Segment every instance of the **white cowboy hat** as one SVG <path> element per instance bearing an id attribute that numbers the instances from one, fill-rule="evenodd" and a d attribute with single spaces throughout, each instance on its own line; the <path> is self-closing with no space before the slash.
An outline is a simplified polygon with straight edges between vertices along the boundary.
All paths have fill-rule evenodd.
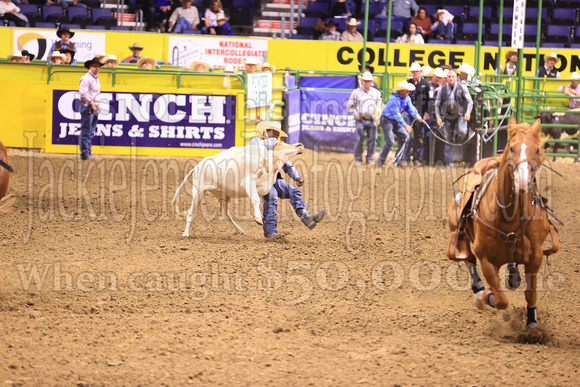
<path id="1" fill-rule="evenodd" d="M 65 54 L 60 52 L 61 51 L 54 51 L 49 57 L 49 59 L 52 58 L 58 57 L 62 59 L 63 63 L 66 58 L 66 56 Z"/>
<path id="2" fill-rule="evenodd" d="M 9 54 L 7 58 L 8 61 L 12 61 L 10 60 L 15 57 L 18 58 L 22 58 L 23 56 L 21 52 L 19 51 L 15 51 L 14 54 Z"/>
<path id="3" fill-rule="evenodd" d="M 433 72 L 433 75 L 439 78 L 444 78 L 446 77 L 446 73 L 445 72 L 441 67 L 437 67 Z"/>
<path id="4" fill-rule="evenodd" d="M 256 125 L 256 132 L 258 136 L 262 136 L 268 129 L 273 129 L 279 132 L 279 137 L 289 137 L 286 133 L 281 130 L 281 123 L 276 121 L 269 121 L 266 120 L 262 121 Z"/>
<path id="5" fill-rule="evenodd" d="M 413 71 L 422 71 L 422 67 L 423 68 L 419 63 L 415 62 L 413 62 L 410 68 L 407 69 L 412 72 Z"/>
<path id="6" fill-rule="evenodd" d="M 398 82 L 396 87 L 393 88 L 393 91 L 399 91 L 404 90 L 413 91 L 416 89 L 414 85 L 410 83 L 405 80 Z"/>
<path id="7" fill-rule="evenodd" d="M 350 26 L 357 26 L 361 24 L 361 22 L 356 20 L 355 18 L 350 18 L 350 20 L 344 23 L 347 25 Z"/>
<path id="8" fill-rule="evenodd" d="M 556 64 L 560 62 L 560 58 L 558 56 L 555 52 L 552 52 L 552 53 L 548 55 L 549 54 L 544 55 L 544 61 L 547 62 L 549 58 L 550 59 L 554 59 L 556 60 Z"/>
<path id="9" fill-rule="evenodd" d="M 363 74 L 363 75 L 361 79 L 363 81 L 374 81 L 374 79 L 371 73 L 367 71 Z"/>
<path id="10" fill-rule="evenodd" d="M 106 56 L 103 62 L 104 66 L 105 65 L 109 62 L 115 62 L 115 66 L 117 66 L 119 63 L 119 59 L 117 59 L 116 55 L 112 54 L 110 54 Z"/>
<path id="11" fill-rule="evenodd" d="M 445 69 L 444 71 L 443 69 L 444 74 L 444 78 L 446 78 L 450 70 L 449 69 Z"/>
<path id="12" fill-rule="evenodd" d="M 463 62 L 458 69 L 459 72 L 468 74 L 469 76 L 473 76 L 475 73 L 475 68 L 469 64 L 465 62 Z"/>
<path id="13" fill-rule="evenodd" d="M 272 65 L 267 62 L 265 62 L 259 67 L 259 71 L 263 72 L 264 67 L 265 68 L 269 68 L 271 72 L 275 72 L 276 70 L 275 66 Z"/>
<path id="14" fill-rule="evenodd" d="M 236 73 L 236 71 L 233 66 L 234 65 L 226 65 L 226 66 L 223 71 L 225 73 Z"/>
<path id="15" fill-rule="evenodd" d="M 422 76 L 427 77 L 431 77 L 433 74 L 433 69 L 429 66 L 423 66 L 422 71 Z"/>
<path id="16" fill-rule="evenodd" d="M 573 72 L 570 77 L 570 79 L 580 79 L 580 74 L 577 72 Z"/>
<path id="17" fill-rule="evenodd" d="M 250 65 L 258 65 L 258 61 L 257 58 L 253 57 L 250 57 L 245 60 L 245 64 Z"/>
<path id="18" fill-rule="evenodd" d="M 106 51 L 105 53 L 104 51 L 94 56 L 100 58 L 107 57 Z"/>

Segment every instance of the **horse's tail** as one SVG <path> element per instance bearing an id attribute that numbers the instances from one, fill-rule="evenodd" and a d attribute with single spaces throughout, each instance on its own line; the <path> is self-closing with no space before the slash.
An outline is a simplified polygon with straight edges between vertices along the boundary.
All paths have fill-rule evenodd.
<path id="1" fill-rule="evenodd" d="M 193 168 L 191 170 L 185 177 L 181 184 L 177 189 L 175 193 L 172 201 L 172 205 L 174 212 L 178 214 L 183 215 L 187 214 L 187 211 L 180 212 L 179 207 L 178 198 L 181 191 L 188 179 L 200 166 L 203 162 L 203 161 L 197 165 Z"/>

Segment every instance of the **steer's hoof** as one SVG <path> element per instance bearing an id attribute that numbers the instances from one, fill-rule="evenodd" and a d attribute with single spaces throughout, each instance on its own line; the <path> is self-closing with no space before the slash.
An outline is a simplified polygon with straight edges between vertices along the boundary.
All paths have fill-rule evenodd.
<path id="1" fill-rule="evenodd" d="M 262 220 L 260 217 L 254 217 L 254 221 L 259 225 L 263 225 Z"/>
<path id="2" fill-rule="evenodd" d="M 483 300 L 482 296 L 483 296 L 484 291 L 480 291 L 474 294 L 474 302 L 476 307 L 481 310 L 485 309 L 486 305 Z"/>

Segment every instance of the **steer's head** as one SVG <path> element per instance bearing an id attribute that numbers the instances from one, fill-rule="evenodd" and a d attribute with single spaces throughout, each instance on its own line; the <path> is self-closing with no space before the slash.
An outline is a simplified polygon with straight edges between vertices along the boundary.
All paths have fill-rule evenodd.
<path id="1" fill-rule="evenodd" d="M 304 146 L 300 143 L 294 144 L 289 144 L 282 142 L 278 142 L 272 149 L 275 154 L 284 162 L 289 161 L 293 157 L 298 154 L 302 154 L 304 150 Z"/>

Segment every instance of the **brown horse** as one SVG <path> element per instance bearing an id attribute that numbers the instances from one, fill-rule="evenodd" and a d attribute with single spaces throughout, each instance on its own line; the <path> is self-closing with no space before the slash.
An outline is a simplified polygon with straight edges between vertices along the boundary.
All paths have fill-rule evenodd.
<path id="1" fill-rule="evenodd" d="M 452 232 L 447 254 L 451 260 L 464 260 L 469 270 L 476 305 L 483 310 L 486 305 L 500 309 L 507 309 L 508 301 L 501 287 L 498 272 L 501 266 L 508 264 L 508 287 L 512 289 L 519 287 L 520 278 L 517 265 L 521 264 L 525 266 L 527 313 L 527 328 L 537 327 L 536 310 L 536 292 L 537 274 L 541 266 L 544 254 L 548 255 L 557 252 L 559 245 L 555 229 L 548 218 L 544 199 L 540 196 L 535 179 L 535 174 L 543 159 L 542 142 L 539 136 L 541 127 L 539 119 L 532 126 L 526 123 L 517 124 L 512 116 L 508 129 L 509 141 L 501 157 L 480 160 L 474 167 L 473 171 L 464 178 L 463 192 L 456 191 L 449 207 L 449 226 Z M 477 271 L 476 256 L 479 260 L 483 273 L 490 287 L 485 289 Z M 552 236 L 553 244 L 551 249 L 543 251 L 541 247 L 549 232 Z"/>
<path id="2" fill-rule="evenodd" d="M 0 140 L 0 200 L 4 197 L 8 189 L 10 173 L 12 172 L 12 168 L 8 164 L 8 158 L 7 151 L 5 147 Z M 6 202 L 3 204 L 0 203 L 0 213 L 6 212 L 10 208 L 12 203 Z"/>

